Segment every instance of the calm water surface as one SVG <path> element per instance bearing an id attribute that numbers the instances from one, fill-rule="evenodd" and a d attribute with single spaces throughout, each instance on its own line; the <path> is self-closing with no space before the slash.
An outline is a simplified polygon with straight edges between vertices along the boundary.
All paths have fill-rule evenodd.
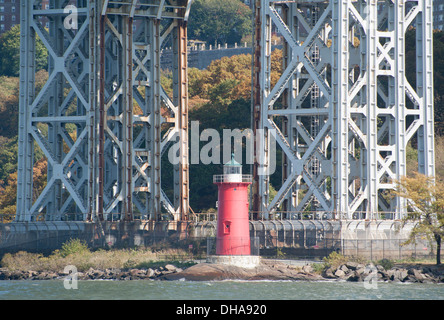
<path id="1" fill-rule="evenodd" d="M 261 281 L 215 281 L 203 282 L 181 281 L 149 281 L 145 280 L 119 281 L 78 281 L 78 289 L 65 289 L 63 280 L 46 280 L 42 281 L 30 280 L 21 280 L 19 281 L 0 281 L 0 300 L 7 300 L 98 300 L 108 300 L 113 299 L 124 300 L 128 299 L 135 300 L 139 299 L 148 300 L 289 300 L 375 300 L 379 299 L 384 300 L 396 299 L 409 300 L 444 300 L 444 284 L 387 283 L 377 283 L 376 288 L 370 289 L 364 287 L 363 283 L 337 282 Z"/>

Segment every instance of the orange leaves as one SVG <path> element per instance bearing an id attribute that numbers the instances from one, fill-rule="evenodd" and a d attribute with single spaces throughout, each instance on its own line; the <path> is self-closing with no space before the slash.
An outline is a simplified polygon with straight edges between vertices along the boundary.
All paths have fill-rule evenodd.
<path id="1" fill-rule="evenodd" d="M 10 174 L 8 178 L 7 184 L 3 188 L 0 184 L 0 213 L 8 215 L 12 215 L 15 214 L 16 210 L 17 184 L 17 172 L 13 172 L 15 173 Z M 41 159 L 35 163 L 33 170 L 34 179 L 33 184 L 33 201 L 35 201 L 43 190 L 47 183 L 47 163 L 46 159 Z"/>
<path id="2" fill-rule="evenodd" d="M 222 59 L 213 61 L 205 70 L 189 69 L 189 89 L 190 99 L 198 98 L 203 99 L 211 99 L 218 95 L 222 94 L 229 97 L 231 101 L 242 99 L 250 100 L 251 96 L 251 71 L 252 59 L 251 55 L 243 54 L 230 57 L 223 57 Z M 273 86 L 277 82 L 282 72 L 282 50 L 274 50 L 272 54 L 271 63 L 271 81 Z M 220 92 L 221 88 L 229 91 Z"/>

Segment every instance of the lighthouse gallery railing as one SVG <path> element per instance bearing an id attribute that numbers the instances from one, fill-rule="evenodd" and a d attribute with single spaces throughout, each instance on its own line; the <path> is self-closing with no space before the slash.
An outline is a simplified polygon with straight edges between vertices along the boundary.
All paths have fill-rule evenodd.
<path id="1" fill-rule="evenodd" d="M 223 174 L 219 175 L 214 175 L 213 178 L 213 183 L 233 182 L 251 183 L 252 181 L 252 175 L 240 175 L 226 174 Z M 237 177 L 238 175 L 239 177 L 239 178 Z"/>

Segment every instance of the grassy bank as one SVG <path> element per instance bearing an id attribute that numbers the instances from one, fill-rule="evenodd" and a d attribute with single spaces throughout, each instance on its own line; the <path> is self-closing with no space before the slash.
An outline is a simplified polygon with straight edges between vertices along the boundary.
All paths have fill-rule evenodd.
<path id="1" fill-rule="evenodd" d="M 106 250 L 102 249 L 91 251 L 86 244 L 77 239 L 72 239 L 63 245 L 61 249 L 53 251 L 48 257 L 41 254 L 22 251 L 12 254 L 5 254 L 0 263 L 1 267 L 13 271 L 25 271 L 32 270 L 38 272 L 58 272 L 63 269 L 68 265 L 74 265 L 81 273 L 91 268 L 103 270 L 108 269 L 139 269 L 156 267 L 168 263 L 174 263 L 178 267 L 186 267 L 193 263 L 183 261 L 188 261 L 192 258 L 185 250 L 177 249 L 166 249 L 154 251 L 149 248 L 127 249 L 114 249 Z"/>

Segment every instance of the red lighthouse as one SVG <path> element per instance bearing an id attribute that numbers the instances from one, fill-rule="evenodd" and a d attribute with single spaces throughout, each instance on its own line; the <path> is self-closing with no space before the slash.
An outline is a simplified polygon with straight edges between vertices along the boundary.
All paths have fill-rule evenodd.
<path id="1" fill-rule="evenodd" d="M 234 155 L 233 153 L 231 161 L 224 165 L 224 170 L 223 175 L 214 175 L 213 182 L 218 185 L 218 207 L 217 228 L 216 251 L 216 255 L 250 255 L 249 211 L 248 192 L 248 187 L 251 183 L 251 175 L 242 175 L 242 166 L 234 160 Z"/>

